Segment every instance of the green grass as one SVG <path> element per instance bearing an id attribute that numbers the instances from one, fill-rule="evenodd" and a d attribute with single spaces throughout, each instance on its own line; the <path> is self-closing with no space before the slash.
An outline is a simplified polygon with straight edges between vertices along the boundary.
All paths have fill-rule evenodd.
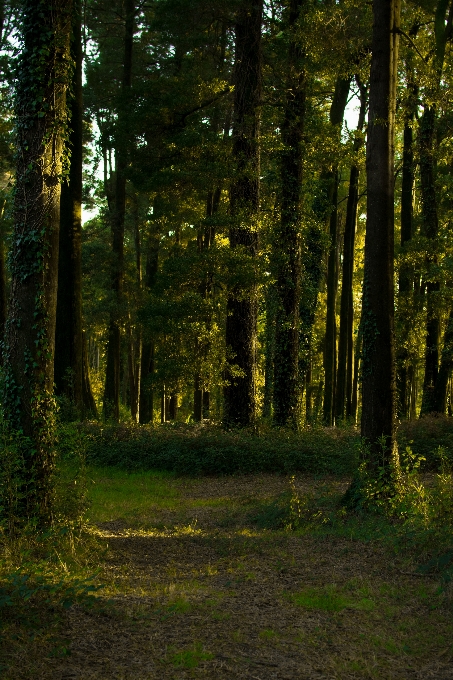
<path id="1" fill-rule="evenodd" d="M 87 470 L 87 479 L 90 503 L 87 517 L 90 522 L 97 523 L 120 520 L 137 522 L 155 509 L 171 509 L 176 507 L 179 499 L 178 486 L 172 473 L 160 471 L 150 471 L 130 473 L 114 468 L 90 466 Z"/>
<path id="2" fill-rule="evenodd" d="M 369 597 L 360 597 L 360 593 L 355 593 L 355 598 L 351 594 L 333 584 L 320 587 L 309 587 L 297 593 L 287 596 L 296 605 L 308 609 L 333 612 L 338 612 L 347 609 L 355 609 L 359 610 L 370 611 L 375 608 L 375 601 Z"/>
<path id="3" fill-rule="evenodd" d="M 174 666 L 178 668 L 195 669 L 202 661 L 208 661 L 214 658 L 212 654 L 203 650 L 201 643 L 196 643 L 192 649 L 182 650 L 172 654 L 169 659 Z"/>

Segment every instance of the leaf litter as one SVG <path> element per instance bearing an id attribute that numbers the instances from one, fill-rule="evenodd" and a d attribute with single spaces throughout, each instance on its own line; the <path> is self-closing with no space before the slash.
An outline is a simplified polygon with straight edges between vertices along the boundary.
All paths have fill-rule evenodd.
<path id="1" fill-rule="evenodd" d="M 453 623 L 450 599 L 438 596 L 436 577 L 411 574 L 403 557 L 381 541 L 320 531 L 333 507 L 333 500 L 347 488 L 348 479 L 301 477 L 294 479 L 298 495 L 305 500 L 304 510 L 309 526 L 292 532 L 273 527 L 269 508 L 288 497 L 288 479 L 277 474 L 171 481 L 178 493 L 173 507 L 154 507 L 150 498 L 150 512 L 133 518 L 114 517 L 94 530 L 108 545 L 107 556 L 102 559 L 99 581 L 105 586 L 97 595 L 97 605 L 90 609 L 77 604 L 63 614 L 64 645 L 61 653 L 44 653 L 28 642 L 17 648 L 2 676 L 8 679 L 159 680 L 192 678 L 261 680 L 446 679 L 453 678 Z M 314 499 L 324 495 L 323 520 Z M 270 529 L 256 519 L 270 516 Z"/>

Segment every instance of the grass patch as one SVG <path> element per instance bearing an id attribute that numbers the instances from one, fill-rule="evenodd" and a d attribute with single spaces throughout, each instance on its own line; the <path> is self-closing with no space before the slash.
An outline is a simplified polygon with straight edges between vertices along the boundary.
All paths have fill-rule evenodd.
<path id="1" fill-rule="evenodd" d="M 169 661 L 177 668 L 193 669 L 199 666 L 201 662 L 212 660 L 214 655 L 204 650 L 201 643 L 196 643 L 193 648 L 182 650 L 174 653 L 169 657 Z"/>
<path id="2" fill-rule="evenodd" d="M 87 470 L 90 503 L 87 518 L 90 522 L 97 523 L 119 520 L 135 523 L 155 509 L 170 509 L 176 507 L 179 497 L 178 488 L 171 473 L 162 471 L 147 471 L 127 473 L 122 469 L 90 466 Z"/>

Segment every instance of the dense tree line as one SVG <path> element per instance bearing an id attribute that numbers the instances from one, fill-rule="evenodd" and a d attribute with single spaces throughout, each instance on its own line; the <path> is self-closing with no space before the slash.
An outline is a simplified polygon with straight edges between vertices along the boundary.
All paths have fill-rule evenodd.
<path id="1" fill-rule="evenodd" d="M 14 78 L 3 67 L 2 169 L 15 175 L 15 190 L 1 189 L 5 204 L 1 260 L 1 300 L 10 295 L 4 345 L 4 408 L 7 419 L 35 442 L 45 468 L 53 465 L 46 458 L 56 396 L 63 416 L 77 418 L 131 419 L 141 423 L 211 419 L 229 426 L 251 426 L 260 418 L 292 429 L 321 422 L 328 426 L 360 422 L 371 449 L 370 466 L 393 458 L 396 420 L 426 413 L 450 413 L 453 352 L 453 311 L 451 291 L 451 47 L 453 11 L 452 0 L 280 0 L 191 0 L 77 0 L 22 3 L 3 5 L 1 17 L 9 17 L 13 39 L 3 45 L 5 56 L 16 48 L 18 31 L 22 45 Z M 14 79 L 16 135 L 11 138 L 11 84 Z M 9 268 L 4 276 L 4 243 L 9 250 Z M 4 325 L 6 303 L 0 303 L 0 324 Z M 91 216 L 82 224 L 82 204 Z"/>

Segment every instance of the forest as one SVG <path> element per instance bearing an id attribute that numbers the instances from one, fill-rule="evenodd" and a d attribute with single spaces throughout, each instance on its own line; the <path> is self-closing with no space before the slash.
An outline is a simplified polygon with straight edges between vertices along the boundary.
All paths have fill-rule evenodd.
<path id="1" fill-rule="evenodd" d="M 7 678 L 320 678 L 441 678 L 452 672 L 453 483 L 453 108 L 452 81 L 453 0 L 68 0 L 0 0 L 0 676 Z"/>

